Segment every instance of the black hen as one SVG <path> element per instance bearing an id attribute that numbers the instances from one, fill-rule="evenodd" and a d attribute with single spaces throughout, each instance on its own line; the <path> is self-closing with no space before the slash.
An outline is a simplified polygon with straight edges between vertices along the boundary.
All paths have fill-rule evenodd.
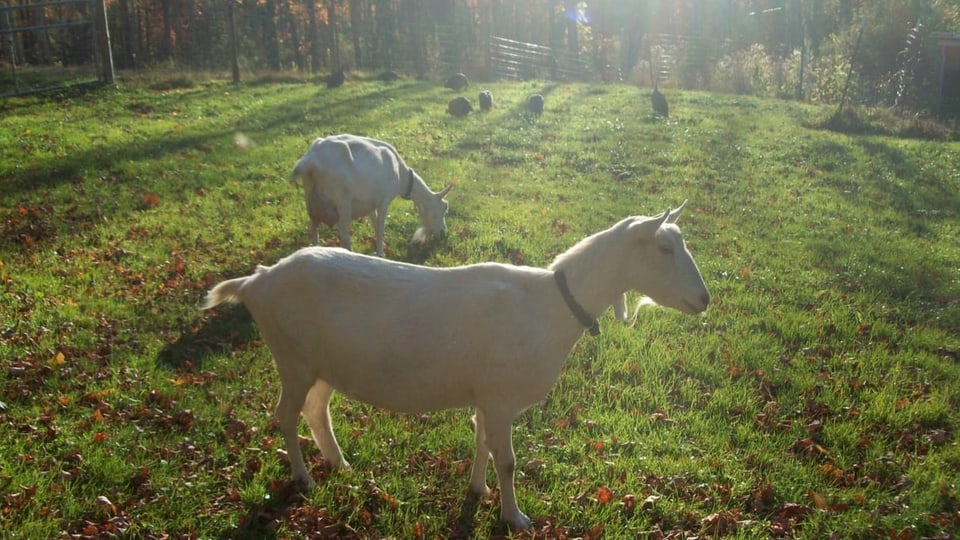
<path id="1" fill-rule="evenodd" d="M 492 107 L 493 103 L 492 92 L 484 90 L 480 92 L 478 96 L 479 105 L 482 111 L 489 111 Z"/>
<path id="2" fill-rule="evenodd" d="M 544 107 L 544 97 L 539 94 L 534 94 L 528 98 L 527 106 L 530 111 L 535 114 L 539 115 L 543 113 Z"/>
<path id="3" fill-rule="evenodd" d="M 342 67 L 327 77 L 326 82 L 327 88 L 336 88 L 343 85 L 345 81 L 345 75 Z"/>
<path id="4" fill-rule="evenodd" d="M 462 73 L 457 73 L 450 76 L 446 81 L 444 87 L 458 91 L 469 86 L 469 82 L 466 76 Z"/>
<path id="5" fill-rule="evenodd" d="M 668 117 L 669 108 L 667 100 L 663 94 L 659 92 L 656 83 L 655 84 L 651 97 L 652 107 L 655 113 L 663 117 Z"/>

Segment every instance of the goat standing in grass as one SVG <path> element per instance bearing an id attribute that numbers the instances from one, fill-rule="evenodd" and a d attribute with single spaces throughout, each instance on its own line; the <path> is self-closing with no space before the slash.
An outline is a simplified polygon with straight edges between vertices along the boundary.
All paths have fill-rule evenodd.
<path id="1" fill-rule="evenodd" d="M 501 519 L 520 530 L 533 524 L 517 505 L 514 487 L 515 458 L 511 438 L 512 422 L 528 407 L 543 399 L 557 380 L 568 353 L 587 327 L 593 335 L 600 331 L 596 319 L 613 304 L 619 317 L 626 321 L 625 292 L 637 289 L 655 302 L 693 315 L 705 311 L 711 298 L 675 222 L 682 208 L 654 217 L 631 217 L 583 240 L 559 257 L 546 269 L 489 263 L 447 268 L 431 268 L 356 254 L 338 248 L 305 248 L 269 267 L 259 266 L 253 275 L 224 281 L 208 292 L 204 310 L 228 301 L 246 304 L 275 360 L 283 388 L 276 412 L 295 480 L 312 487 L 315 483 L 305 466 L 298 443 L 299 413 L 305 415 L 315 442 L 330 466 L 349 468 L 332 431 L 329 404 L 334 391 L 385 409 L 413 413 L 460 407 L 475 407 L 476 452 L 469 488 L 481 496 L 489 493 L 484 474 L 491 456 L 500 486 Z"/>
<path id="2" fill-rule="evenodd" d="M 341 248 L 350 249 L 350 225 L 353 220 L 373 213 L 376 238 L 376 254 L 384 257 L 384 228 L 388 208 L 393 199 L 399 196 L 413 201 L 419 213 L 421 223 L 412 240 L 420 244 L 429 237 L 445 235 L 445 217 L 448 207 L 445 197 L 452 185 L 437 193 L 432 192 L 423 180 L 406 164 L 392 145 L 375 139 L 347 134 L 316 139 L 294 168 L 291 180 L 302 179 L 307 209 L 311 224 L 310 233 L 315 244 L 319 244 L 319 224 L 337 225 Z"/>

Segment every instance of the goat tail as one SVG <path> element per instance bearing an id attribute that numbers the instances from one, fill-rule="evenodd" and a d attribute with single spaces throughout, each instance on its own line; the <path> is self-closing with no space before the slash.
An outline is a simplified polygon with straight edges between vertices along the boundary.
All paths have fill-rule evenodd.
<path id="1" fill-rule="evenodd" d="M 294 184 L 297 184 L 299 179 L 303 178 L 302 160 L 297 162 L 290 176 L 289 181 Z"/>
<path id="2" fill-rule="evenodd" d="M 230 303 L 239 303 L 243 301 L 241 294 L 243 287 L 249 278 L 249 276 L 223 281 L 210 290 L 206 296 L 205 301 L 201 309 L 205 311 L 225 302 Z"/>

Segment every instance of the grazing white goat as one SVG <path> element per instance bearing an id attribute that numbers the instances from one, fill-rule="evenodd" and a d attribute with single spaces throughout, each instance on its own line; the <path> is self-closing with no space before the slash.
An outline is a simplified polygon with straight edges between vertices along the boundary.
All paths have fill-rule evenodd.
<path id="1" fill-rule="evenodd" d="M 470 480 L 471 491 L 483 495 L 489 492 L 485 479 L 488 460 L 492 457 L 500 488 L 501 518 L 515 528 L 528 528 L 532 521 L 518 509 L 514 488 L 515 459 L 511 438 L 512 422 L 528 407 L 544 398 L 554 384 L 571 349 L 586 328 L 598 333 L 597 317 L 613 304 L 622 316 L 625 291 L 639 290 L 660 304 L 693 314 L 707 310 L 710 295 L 675 223 L 682 208 L 653 217 L 631 217 L 578 243 L 545 269 L 488 263 L 448 268 L 432 268 L 356 254 L 337 248 L 305 248 L 269 267 L 259 266 L 253 275 L 224 281 L 208 292 L 204 310 L 226 301 L 243 302 L 251 313 L 276 363 L 283 388 L 276 412 L 295 480 L 313 486 L 298 444 L 298 413 L 305 415 L 316 443 L 331 467 L 348 467 L 332 430 L 329 405 L 333 391 L 386 409 L 413 413 L 459 407 L 475 407 L 476 454 Z"/>
<path id="2" fill-rule="evenodd" d="M 384 256 L 384 229 L 388 206 L 398 196 L 413 201 L 419 213 L 421 224 L 413 238 L 414 242 L 424 242 L 428 237 L 445 235 L 445 217 L 448 207 L 445 197 L 452 185 L 437 193 L 431 191 L 421 177 L 408 167 L 393 146 L 380 140 L 348 134 L 341 134 L 315 140 L 294 168 L 291 180 L 302 179 L 307 209 L 311 224 L 310 231 L 315 244 L 319 244 L 319 224 L 337 225 L 341 248 L 350 249 L 350 223 L 354 219 L 373 214 L 376 237 L 376 252 L 378 256 Z"/>

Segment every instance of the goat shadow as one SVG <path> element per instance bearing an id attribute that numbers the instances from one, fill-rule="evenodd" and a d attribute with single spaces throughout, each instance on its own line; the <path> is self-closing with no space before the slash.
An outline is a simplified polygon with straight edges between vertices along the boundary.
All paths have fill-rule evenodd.
<path id="1" fill-rule="evenodd" d="M 309 501 L 293 482 L 278 482 L 270 487 L 270 497 L 259 503 L 247 503 L 245 515 L 236 526 L 230 527 L 220 533 L 219 537 L 235 540 L 260 539 L 274 539 L 282 537 L 277 534 L 278 525 L 282 522 L 288 522 L 292 515 L 303 511 L 304 507 L 309 506 Z M 312 538 L 359 538 L 363 536 L 349 524 L 323 512 L 305 511 L 306 514 L 312 515 L 314 519 L 296 526 L 300 528 L 298 532 Z M 474 538 L 476 531 L 476 513 L 482 498 L 474 493 L 467 493 L 455 522 L 448 522 L 447 538 L 454 540 Z M 506 525 L 501 523 L 490 530 L 488 537 L 492 539 L 503 539 L 508 537 L 509 531 Z"/>
<path id="2" fill-rule="evenodd" d="M 447 539 L 456 540 L 473 538 L 477 537 L 477 511 L 483 505 L 484 497 L 477 494 L 468 489 L 460 508 L 455 521 L 448 521 Z M 508 538 L 512 538 L 509 526 L 497 518 L 495 524 L 490 527 L 483 536 L 492 540 L 502 540 Z M 491 494 L 492 498 L 498 502 L 494 505 L 499 508 L 499 494 Z M 500 510 L 495 510 L 498 515 Z"/>
<path id="3" fill-rule="evenodd" d="M 169 343 L 158 353 L 156 361 L 158 365 L 176 370 L 188 370 L 201 369 L 206 360 L 213 356 L 244 349 L 257 339 L 258 333 L 252 317 L 243 305 L 224 305 L 210 312 L 195 324 L 183 329 L 181 335 L 176 341 Z"/>

